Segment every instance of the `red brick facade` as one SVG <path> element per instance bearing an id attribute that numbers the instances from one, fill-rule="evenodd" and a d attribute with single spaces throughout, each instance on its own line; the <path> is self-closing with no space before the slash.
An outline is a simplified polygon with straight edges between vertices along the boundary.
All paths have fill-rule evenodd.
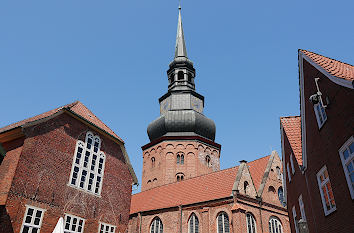
<path id="1" fill-rule="evenodd" d="M 164 141 L 156 144 L 147 148 L 144 147 L 143 156 L 143 170 L 141 191 L 144 191 L 151 188 L 166 184 L 172 183 L 177 181 L 177 176 L 182 176 L 186 179 L 220 170 L 220 146 L 215 143 L 212 145 L 196 140 L 187 140 Z M 183 163 L 180 156 L 177 163 L 177 155 L 183 156 Z"/>
<path id="2" fill-rule="evenodd" d="M 297 130 L 301 132 L 303 136 L 298 140 L 302 145 L 302 162 L 294 158 L 295 175 L 290 172 L 291 180 L 289 182 L 288 171 L 286 173 L 287 200 L 289 217 L 291 225 L 292 232 L 295 232 L 295 226 L 293 220 L 292 208 L 295 207 L 298 221 L 301 217 L 298 197 L 302 195 L 308 228 L 311 233 L 336 232 L 353 232 L 354 226 L 353 215 L 354 217 L 354 202 L 351 196 L 340 157 L 339 150 L 348 139 L 353 136 L 354 122 L 353 123 L 354 109 L 353 101 L 354 97 L 353 85 L 351 88 L 334 82 L 343 79 L 342 83 L 350 83 L 350 77 L 344 78 L 334 77 L 325 71 L 321 66 L 320 60 L 329 60 L 329 64 L 336 64 L 339 62 L 307 51 L 299 51 L 299 64 L 301 97 L 301 126 Z M 317 173 L 326 165 L 335 203 L 335 210 L 328 214 L 324 211 L 317 177 Z M 318 84 L 322 95 L 323 102 L 329 106 L 325 110 L 327 119 L 321 128 L 318 126 L 313 105 L 309 100 L 310 96 L 317 92 L 315 78 L 319 78 Z M 294 135 L 288 130 L 289 126 L 285 123 L 283 117 L 281 131 L 282 137 L 284 165 L 291 164 L 290 155 L 294 154 L 293 147 L 289 141 L 293 140 Z M 346 72 L 354 70 L 353 66 L 343 63 Z M 330 66 L 324 68 L 331 70 Z"/>
<path id="3" fill-rule="evenodd" d="M 5 142 L 7 138 L 1 138 L 3 147 L 7 153 L 0 167 L 1 183 L 1 218 L 7 224 L 1 224 L 0 232 L 20 232 L 27 204 L 45 210 L 40 230 L 43 233 L 52 232 L 59 218 L 68 213 L 85 219 L 84 232 L 98 232 L 99 221 L 116 226 L 116 232 L 125 232 L 127 228 L 131 195 L 131 188 L 134 181 L 122 149 L 123 144 L 119 144 L 101 130 L 75 118 L 70 114 L 64 112 L 48 120 L 24 127 L 22 127 L 23 137 L 18 139 Z M 84 141 L 87 131 L 99 136 L 102 142 L 100 150 L 106 155 L 101 195 L 95 195 L 69 186 L 72 166 L 77 139 Z"/>
<path id="4" fill-rule="evenodd" d="M 222 212 L 226 213 L 230 222 L 230 232 L 247 232 L 247 223 L 246 214 L 252 214 L 254 218 L 257 232 L 269 232 L 269 221 L 271 217 L 276 217 L 282 223 L 282 229 L 284 233 L 289 233 L 290 229 L 289 222 L 286 210 L 280 203 L 277 190 L 282 186 L 281 174 L 277 173 L 281 168 L 281 160 L 275 151 L 271 155 L 249 163 L 241 162 L 240 166 L 219 171 L 158 187 L 133 195 L 129 225 L 129 232 L 133 233 L 150 232 L 150 228 L 153 220 L 157 217 L 161 219 L 163 226 L 163 232 L 188 232 L 189 227 L 188 223 L 191 216 L 194 212 L 199 222 L 199 232 L 205 233 L 210 232 L 217 232 L 217 217 Z M 246 181 L 249 185 L 245 186 Z M 205 190 L 204 194 L 201 190 Z"/>

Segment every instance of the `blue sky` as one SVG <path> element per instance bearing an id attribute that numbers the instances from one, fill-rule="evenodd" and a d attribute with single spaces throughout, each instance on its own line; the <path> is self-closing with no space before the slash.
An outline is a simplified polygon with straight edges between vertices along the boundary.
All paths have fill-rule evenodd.
<path id="1" fill-rule="evenodd" d="M 153 1 L 132 0 L 128 1 L 109 0 L 101 1 L 64 1 L 11 1 L 0 2 L 0 74 L 1 86 L 0 97 L 2 101 L 0 127 L 41 113 L 79 99 L 104 122 L 125 140 L 128 153 L 140 181 L 142 162 L 141 146 L 149 142 L 146 132 L 147 125 L 159 115 L 159 107 L 157 99 L 167 91 L 166 69 L 173 58 L 178 14 L 178 1 L 157 0 Z M 312 1 L 308 0 L 288 1 L 236 1 L 182 0 L 182 19 L 189 58 L 193 61 L 197 72 L 196 90 L 205 97 L 205 115 L 215 121 L 217 129 L 216 142 L 222 145 L 221 162 L 222 169 L 238 165 L 238 161 L 244 159 L 250 161 L 276 150 L 280 153 L 279 116 L 299 115 L 299 96 L 297 50 L 302 48 L 349 63 L 354 65 L 353 1 Z"/>

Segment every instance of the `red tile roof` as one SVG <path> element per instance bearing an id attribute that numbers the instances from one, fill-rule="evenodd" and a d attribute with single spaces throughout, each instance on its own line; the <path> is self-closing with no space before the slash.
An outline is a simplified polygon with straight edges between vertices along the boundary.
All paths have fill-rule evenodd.
<path id="1" fill-rule="evenodd" d="M 288 117 L 281 117 L 280 119 L 286 135 L 292 148 L 295 158 L 296 158 L 299 165 L 302 165 L 303 161 L 302 160 L 302 150 L 301 129 L 301 117 L 299 116 L 290 116 Z"/>
<path id="2" fill-rule="evenodd" d="M 196 203 L 229 197 L 232 195 L 232 190 L 238 170 L 239 166 L 231 168 L 196 177 L 179 182 L 165 185 L 141 192 L 132 196 L 130 214 L 146 211 L 167 208 Z M 260 184 L 263 174 L 267 163 L 269 156 L 267 156 L 249 163 L 248 164 L 252 170 L 251 174 L 255 183 Z M 259 172 L 256 171 L 258 168 Z"/>
<path id="3" fill-rule="evenodd" d="M 42 119 L 50 116 L 58 112 L 63 109 L 67 109 L 79 115 L 88 121 L 92 123 L 103 130 L 117 138 L 123 142 L 123 140 L 116 134 L 106 125 L 96 116 L 83 104 L 79 101 L 77 101 L 70 104 L 65 105 L 61 107 L 57 108 L 41 114 L 21 121 L 11 124 L 2 128 L 0 128 L 0 133 L 10 130 L 28 123 Z"/>
<path id="4" fill-rule="evenodd" d="M 344 79 L 351 81 L 354 81 L 354 66 L 343 62 L 314 53 L 306 50 L 298 50 L 301 52 L 311 59 L 317 64 L 320 66 L 330 74 L 336 77 Z"/>
<path id="5" fill-rule="evenodd" d="M 265 170 L 267 165 L 269 161 L 270 155 L 266 156 L 248 163 L 246 164 L 249 166 L 249 170 L 251 174 L 256 190 L 258 190 L 260 187 L 261 182 L 264 175 Z"/>

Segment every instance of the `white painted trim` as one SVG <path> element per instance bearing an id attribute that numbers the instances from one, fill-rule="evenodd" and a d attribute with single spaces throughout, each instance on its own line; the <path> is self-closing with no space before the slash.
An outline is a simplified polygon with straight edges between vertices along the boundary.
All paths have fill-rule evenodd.
<path id="1" fill-rule="evenodd" d="M 305 105 L 304 86 L 304 81 L 303 62 L 303 54 L 301 51 L 299 54 L 299 66 L 300 86 L 300 106 L 301 126 L 301 133 L 302 139 L 301 137 L 302 143 L 302 151 L 303 169 L 303 173 L 304 173 L 307 167 L 307 160 L 306 141 L 306 123 L 305 119 L 306 119 Z"/>
<path id="2" fill-rule="evenodd" d="M 85 219 L 74 215 L 65 213 L 64 216 L 64 224 L 63 229 L 64 227 L 64 232 L 76 233 L 80 233 L 79 231 L 75 231 L 67 230 L 65 228 L 67 216 L 71 217 L 70 226 L 69 228 L 71 229 L 73 219 L 76 218 L 77 220 L 77 229 L 79 225 L 79 221 L 82 220 L 83 220 L 82 229 L 81 233 L 84 232 Z"/>
<path id="3" fill-rule="evenodd" d="M 108 226 L 110 230 L 112 227 L 114 228 L 113 233 L 115 233 L 116 229 L 116 226 L 114 225 L 108 224 L 103 222 L 99 222 L 100 224 L 99 223 L 98 233 L 100 233 L 101 228 L 102 224 L 104 228 L 104 230 L 107 225 Z M 105 233 L 105 230 L 104 231 L 103 229 L 103 233 Z M 111 231 L 108 232 L 111 233 Z"/>
<path id="4" fill-rule="evenodd" d="M 294 157 L 292 153 L 291 153 L 290 157 L 291 171 L 293 172 L 291 172 L 293 176 L 295 173 L 294 161 L 292 160 L 294 160 L 293 157 Z"/>
<path id="5" fill-rule="evenodd" d="M 306 215 L 303 201 L 302 194 L 301 194 L 298 199 L 300 212 L 301 214 L 301 218 L 306 221 Z"/>
<path id="6" fill-rule="evenodd" d="M 288 161 L 287 165 L 286 169 L 287 167 L 288 180 L 290 184 L 291 181 L 291 177 L 290 170 L 289 163 Z"/>
<path id="7" fill-rule="evenodd" d="M 25 212 L 23 216 L 22 226 L 21 227 L 21 231 L 19 232 L 23 232 L 23 229 L 25 225 L 31 227 L 38 227 L 38 233 L 40 232 L 43 219 L 44 214 L 46 210 L 41 208 L 25 204 L 26 207 Z M 31 220 L 31 223 L 25 223 L 26 215 L 27 217 L 27 212 L 29 208 L 32 208 L 34 210 L 33 213 Z M 38 210 L 42 211 L 41 218 L 40 216 L 40 221 L 38 225 L 33 224 L 35 217 L 36 214 Z"/>
<path id="8" fill-rule="evenodd" d="M 287 199 L 286 178 L 286 173 L 285 158 L 286 158 L 284 146 L 284 133 L 285 133 L 282 125 L 280 121 L 281 135 L 281 141 L 282 157 L 283 174 L 282 184 L 283 182 L 283 187 L 284 202 L 287 203 Z"/>
<path id="9" fill-rule="evenodd" d="M 249 232 L 253 233 L 257 233 L 257 223 L 254 216 L 251 212 L 247 212 L 246 215 L 246 220 L 247 232 Z M 252 226 L 253 225 L 255 230 L 254 232 L 251 230 L 253 229 L 249 229 L 248 219 L 247 216 L 250 215 L 251 223 L 250 225 Z M 252 224 L 254 223 L 254 225 Z"/>
<path id="10" fill-rule="evenodd" d="M 330 182 L 329 174 L 327 168 L 325 164 L 319 171 L 316 175 L 317 176 L 317 180 L 322 202 L 323 208 L 325 215 L 326 216 L 330 214 L 331 213 L 336 210 L 336 206 L 333 207 L 329 210 L 327 210 L 326 203 L 324 196 L 324 194 L 322 188 L 322 183 L 327 184 L 325 183 Z M 321 182 L 320 177 L 320 175 L 324 173 L 325 169 L 326 171 L 327 169 L 328 177 L 325 181 Z M 332 192 L 333 193 L 333 188 L 331 186 Z M 333 199 L 334 197 L 334 193 L 333 195 Z"/>
<path id="11" fill-rule="evenodd" d="M 351 196 L 352 199 L 354 199 L 354 189 L 352 185 L 351 181 L 346 165 L 347 163 L 353 161 L 354 153 L 350 155 L 349 156 L 345 161 L 343 154 L 343 153 L 347 148 L 349 153 L 349 145 L 352 143 L 354 143 L 354 138 L 352 135 L 342 146 L 338 151 L 342 164 L 346 179 L 347 183 Z"/>
<path id="12" fill-rule="evenodd" d="M 338 77 L 334 76 L 329 73 L 323 68 L 315 62 L 309 57 L 301 51 L 298 53 L 301 54 L 302 57 L 313 66 L 327 77 L 333 82 L 341 86 L 346 87 L 352 89 L 354 89 L 353 81 L 351 81 Z"/>
<path id="13" fill-rule="evenodd" d="M 292 208 L 293 221 L 295 228 L 295 232 L 298 233 L 299 231 L 296 219 L 297 215 L 296 210 L 294 205 Z"/>

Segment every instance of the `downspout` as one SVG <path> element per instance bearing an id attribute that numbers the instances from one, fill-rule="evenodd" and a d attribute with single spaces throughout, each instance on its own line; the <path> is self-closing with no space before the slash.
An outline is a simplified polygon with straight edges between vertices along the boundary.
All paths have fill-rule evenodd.
<path id="1" fill-rule="evenodd" d="M 261 208 L 262 210 L 262 201 L 260 197 L 259 199 L 259 211 L 260 217 L 261 229 L 262 233 L 264 232 L 263 229 L 262 213 L 262 212 Z"/>
<path id="2" fill-rule="evenodd" d="M 141 228 L 142 230 L 142 216 L 141 212 L 139 212 L 140 220 L 139 229 L 139 233 L 142 233 Z"/>
<path id="3" fill-rule="evenodd" d="M 182 205 L 179 206 L 180 210 L 180 233 L 182 233 Z"/>

